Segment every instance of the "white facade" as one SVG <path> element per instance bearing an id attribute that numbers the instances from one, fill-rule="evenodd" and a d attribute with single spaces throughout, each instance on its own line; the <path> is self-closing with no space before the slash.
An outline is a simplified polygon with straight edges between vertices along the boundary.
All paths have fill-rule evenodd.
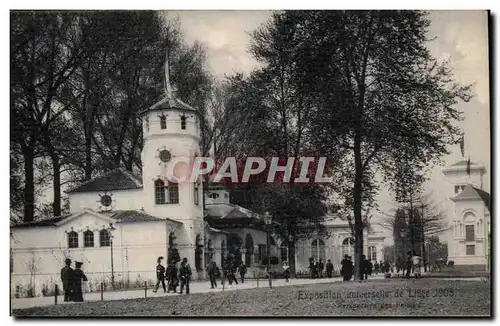
<path id="1" fill-rule="evenodd" d="M 444 174 L 448 177 L 449 183 L 448 194 L 449 202 L 447 203 L 448 217 L 448 226 L 445 232 L 448 245 L 448 260 L 454 261 L 456 266 L 482 266 L 486 268 L 489 264 L 489 242 L 488 237 L 491 229 L 490 225 L 491 219 L 489 208 L 490 195 L 483 190 L 483 179 L 485 172 L 484 166 L 477 164 L 471 163 L 470 168 L 470 177 L 467 171 L 467 167 L 466 162 L 462 161 L 444 170 Z"/>
<path id="2" fill-rule="evenodd" d="M 348 222 L 339 219 L 331 218 L 326 218 L 325 225 L 327 229 L 328 237 L 317 239 L 313 238 L 299 241 L 296 247 L 296 256 L 297 270 L 304 271 L 308 271 L 309 262 L 309 258 L 313 257 L 316 261 L 321 258 L 326 263 L 329 258 L 337 272 L 341 267 L 341 261 L 346 254 L 354 258 L 355 249 L 354 248 L 354 240 Z M 363 252 L 372 263 L 379 262 L 384 260 L 384 243 L 385 237 L 379 225 L 374 223 L 369 230 L 364 230 L 364 247 Z"/>

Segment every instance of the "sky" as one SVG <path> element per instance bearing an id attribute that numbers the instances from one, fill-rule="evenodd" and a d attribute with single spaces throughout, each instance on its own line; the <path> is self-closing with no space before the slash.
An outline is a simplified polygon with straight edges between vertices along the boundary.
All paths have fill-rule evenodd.
<path id="1" fill-rule="evenodd" d="M 433 56 L 441 60 L 449 60 L 457 81 L 463 84 L 474 84 L 475 97 L 467 103 L 461 103 L 456 106 L 464 112 L 465 119 L 460 124 L 465 134 L 465 157 L 469 155 L 473 162 L 484 164 L 487 170 L 484 180 L 484 189 L 490 191 L 490 140 L 488 40 L 488 19 L 486 11 L 460 11 L 431 11 L 429 17 L 431 24 L 429 28 L 429 39 L 437 38 L 427 45 Z M 259 65 L 247 51 L 250 39 L 248 33 L 267 21 L 270 17 L 271 11 L 170 11 L 167 15 L 179 17 L 187 42 L 199 41 L 206 46 L 209 65 L 213 74 L 220 77 L 236 72 L 248 73 Z M 462 159 L 459 146 L 454 146 L 451 150 L 451 154 L 443 157 L 443 164 L 433 168 L 426 186 L 426 191 L 433 194 L 438 201 L 447 201 L 443 197 L 444 187 L 450 187 L 442 173 L 443 167 L 451 165 Z M 378 200 L 381 211 L 389 212 L 393 201 L 389 191 L 381 191 Z"/>

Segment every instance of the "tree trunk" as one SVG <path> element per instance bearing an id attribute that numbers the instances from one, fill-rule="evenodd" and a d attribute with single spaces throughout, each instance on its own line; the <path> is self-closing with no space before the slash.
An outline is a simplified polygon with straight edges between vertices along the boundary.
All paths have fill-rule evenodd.
<path id="1" fill-rule="evenodd" d="M 24 213 L 23 222 L 30 222 L 34 220 L 34 206 L 35 196 L 34 173 L 34 157 L 33 148 L 32 147 L 23 149 L 24 167 L 25 178 L 24 197 Z"/>
<path id="2" fill-rule="evenodd" d="M 92 153 L 91 149 L 92 145 L 92 125 L 90 121 L 87 124 L 85 132 L 85 180 L 91 180 L 92 176 Z"/>
<path id="3" fill-rule="evenodd" d="M 355 173 L 354 192 L 353 196 L 354 202 L 354 216 L 355 224 L 354 222 L 355 236 L 355 262 L 354 260 L 355 268 L 354 275 L 356 280 L 362 279 L 361 261 L 363 250 L 363 232 L 362 209 L 362 171 L 361 148 L 361 140 L 358 132 L 355 136 L 354 147 Z"/>
<path id="4" fill-rule="evenodd" d="M 295 259 L 295 244 L 293 241 L 289 241 L 287 242 L 288 248 L 288 255 L 289 259 L 288 264 L 290 268 L 292 278 L 293 277 L 295 277 L 295 268 L 296 264 Z"/>
<path id="5" fill-rule="evenodd" d="M 59 158 L 56 153 L 51 156 L 53 171 L 53 187 L 54 195 L 53 208 L 53 212 L 54 216 L 61 216 L 61 181 L 60 170 L 61 166 L 60 163 Z"/>

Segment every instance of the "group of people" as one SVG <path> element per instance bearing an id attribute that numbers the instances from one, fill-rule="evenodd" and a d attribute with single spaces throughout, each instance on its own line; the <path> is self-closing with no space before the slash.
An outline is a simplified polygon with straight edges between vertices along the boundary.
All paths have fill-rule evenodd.
<path id="1" fill-rule="evenodd" d="M 333 277 L 333 272 L 334 270 L 333 265 L 329 259 L 325 265 L 322 259 L 319 259 L 319 261 L 315 261 L 315 259 L 310 257 L 309 262 L 310 278 L 314 279 L 317 278 L 324 278 L 325 276 L 329 278 Z M 325 269 L 326 275 L 324 272 Z"/>
<path id="2" fill-rule="evenodd" d="M 65 259 L 65 266 L 61 270 L 61 280 L 63 285 L 64 297 L 65 302 L 71 301 L 78 302 L 82 302 L 83 300 L 82 282 L 86 282 L 87 278 L 83 271 L 81 270 L 82 262 L 75 261 L 75 269 L 71 268 L 72 261 L 68 258 L 69 259 Z"/>
<path id="3" fill-rule="evenodd" d="M 162 264 L 163 257 L 159 257 L 157 260 L 156 272 L 157 278 L 157 282 L 153 291 L 155 294 L 158 290 L 161 283 L 165 293 L 172 291 L 177 294 L 177 287 L 180 283 L 180 290 L 179 294 L 183 294 L 185 288 L 186 294 L 190 294 L 190 290 L 189 286 L 191 278 L 192 273 L 191 268 L 188 262 L 187 258 L 184 257 L 181 262 L 177 261 L 173 261 L 165 268 Z M 167 280 L 167 285 L 165 284 L 165 280 Z"/>

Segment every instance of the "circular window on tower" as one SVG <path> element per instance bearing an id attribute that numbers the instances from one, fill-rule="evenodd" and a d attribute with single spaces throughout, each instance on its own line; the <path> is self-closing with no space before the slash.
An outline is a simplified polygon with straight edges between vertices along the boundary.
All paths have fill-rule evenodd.
<path id="1" fill-rule="evenodd" d="M 170 161 L 171 159 L 171 154 L 168 150 L 164 149 L 159 152 L 159 157 L 161 161 L 166 163 Z"/>
<path id="2" fill-rule="evenodd" d="M 107 207 L 109 207 L 112 203 L 112 199 L 110 195 L 106 194 L 102 196 L 101 197 L 100 201 L 102 206 Z"/>

